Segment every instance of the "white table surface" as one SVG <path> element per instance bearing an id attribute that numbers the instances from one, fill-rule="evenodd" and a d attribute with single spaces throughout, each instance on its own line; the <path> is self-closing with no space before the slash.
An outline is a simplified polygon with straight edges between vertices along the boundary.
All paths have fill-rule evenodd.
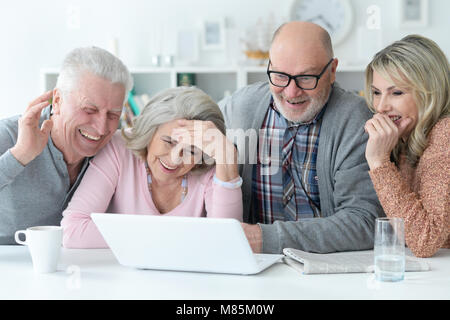
<path id="1" fill-rule="evenodd" d="M 215 300 L 278 300 L 333 299 L 450 299 L 450 249 L 440 249 L 434 257 L 425 259 L 429 264 L 431 270 L 426 272 L 406 272 L 404 281 L 395 283 L 381 283 L 374 280 L 373 274 L 362 274 L 304 275 L 282 263 L 277 264 L 259 274 L 250 276 L 144 270 L 138 270 L 120 265 L 110 250 L 99 250 L 95 249 L 77 250 L 62 249 L 57 273 L 35 275 L 27 246 L 0 246 L 0 299 L 114 299 Z"/>

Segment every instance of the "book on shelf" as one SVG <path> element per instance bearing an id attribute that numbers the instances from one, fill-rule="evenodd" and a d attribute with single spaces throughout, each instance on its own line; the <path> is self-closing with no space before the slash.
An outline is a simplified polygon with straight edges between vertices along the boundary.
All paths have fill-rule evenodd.
<path id="1" fill-rule="evenodd" d="M 128 98 L 123 107 L 123 110 L 121 115 L 120 124 L 120 128 L 128 128 L 132 126 L 133 120 L 137 115 L 141 114 L 143 109 L 151 99 L 148 94 L 144 94 L 138 95 L 130 92 Z"/>
<path id="2" fill-rule="evenodd" d="M 120 128 L 128 128 L 132 126 L 134 117 L 134 114 L 128 102 L 128 100 L 124 105 L 120 119 Z"/>
<path id="3" fill-rule="evenodd" d="M 296 270 L 304 274 L 320 274 L 343 273 L 369 273 L 374 272 L 374 254 L 373 250 L 359 251 L 342 252 L 323 254 L 311 253 L 291 248 L 287 248 L 283 249 L 284 256 L 284 262 Z M 409 253 L 405 255 L 405 271 L 428 271 L 430 266 L 424 261 L 412 256 Z"/>
<path id="4" fill-rule="evenodd" d="M 178 73 L 177 76 L 177 86 L 195 86 L 196 84 L 196 74 L 194 73 Z"/>
<path id="5" fill-rule="evenodd" d="M 129 92 L 128 99 L 127 101 L 132 111 L 135 116 L 139 115 L 140 111 L 140 108 L 135 98 L 135 96 L 133 90 Z"/>

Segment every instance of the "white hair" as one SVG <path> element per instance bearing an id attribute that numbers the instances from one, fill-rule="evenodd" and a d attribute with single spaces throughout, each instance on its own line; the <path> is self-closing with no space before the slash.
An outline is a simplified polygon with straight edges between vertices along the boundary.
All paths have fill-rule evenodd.
<path id="1" fill-rule="evenodd" d="M 56 87 L 64 93 L 66 93 L 75 88 L 78 83 L 80 77 L 86 72 L 92 73 L 94 75 L 108 80 L 114 84 L 118 83 L 123 85 L 127 93 L 133 88 L 133 79 L 128 69 L 119 58 L 115 57 L 114 55 L 103 49 L 93 46 L 91 47 L 87 47 L 77 48 L 71 51 L 64 59 L 57 81 Z M 128 95 L 126 93 L 125 98 L 126 99 Z"/>

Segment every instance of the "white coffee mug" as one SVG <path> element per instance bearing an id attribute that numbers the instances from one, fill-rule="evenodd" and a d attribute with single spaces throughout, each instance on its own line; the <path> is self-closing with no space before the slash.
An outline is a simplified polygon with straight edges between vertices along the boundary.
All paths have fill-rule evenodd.
<path id="1" fill-rule="evenodd" d="M 28 246 L 32 259 L 34 271 L 40 273 L 48 273 L 55 272 L 56 270 L 60 254 L 62 243 L 63 229 L 59 226 L 37 226 L 28 228 L 25 230 L 16 231 L 15 236 L 15 241 L 19 244 Z M 20 234 L 25 234 L 25 242 L 19 239 Z"/>

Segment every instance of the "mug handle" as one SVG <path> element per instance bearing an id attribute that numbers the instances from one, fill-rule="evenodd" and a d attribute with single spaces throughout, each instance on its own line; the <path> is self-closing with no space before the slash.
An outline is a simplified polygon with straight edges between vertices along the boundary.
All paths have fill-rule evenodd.
<path id="1" fill-rule="evenodd" d="M 27 245 L 26 239 L 25 237 L 25 241 L 20 240 L 19 237 L 20 234 L 24 234 L 26 238 L 26 230 L 20 230 L 15 232 L 15 237 L 14 235 L 15 240 L 18 244 L 25 245 Z"/>

